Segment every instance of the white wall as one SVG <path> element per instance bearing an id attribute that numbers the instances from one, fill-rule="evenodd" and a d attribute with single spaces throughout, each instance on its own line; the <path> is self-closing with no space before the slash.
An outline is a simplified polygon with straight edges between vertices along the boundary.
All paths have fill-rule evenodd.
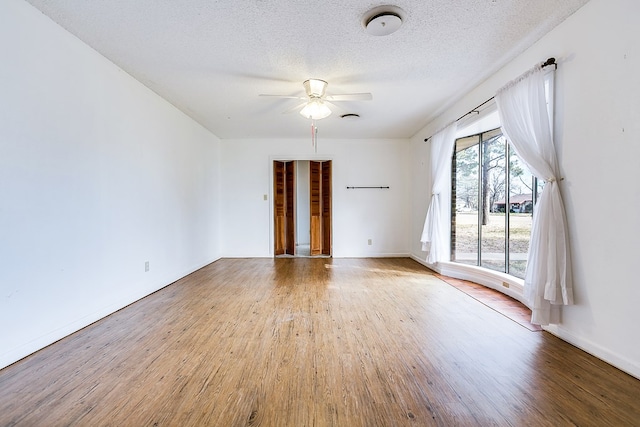
<path id="1" fill-rule="evenodd" d="M 168 284 L 219 257 L 218 169 L 220 140 L 23 1 L 3 0 L 0 4 L 0 212 L 0 368 Z M 145 273 L 145 261 L 150 262 L 150 271 Z"/>
<path id="2" fill-rule="evenodd" d="M 415 159 L 424 154 L 425 146 L 421 141 L 444 124 L 454 119 L 495 94 L 497 89 L 534 65 L 552 56 L 558 58 L 559 66 L 556 76 L 556 122 L 555 132 L 560 164 L 564 180 L 561 185 L 568 217 L 573 258 L 575 305 L 564 309 L 562 323 L 550 331 L 640 378 L 640 309 L 640 283 L 638 279 L 637 259 L 640 252 L 640 170 L 638 163 L 640 151 L 640 46 L 636 21 L 640 13 L 640 3 L 634 0 L 592 0 L 581 9 L 520 56 L 470 93 L 412 139 L 413 179 L 426 177 L 424 162 Z M 414 241 L 422 229 L 417 219 L 426 212 L 425 188 L 414 186 L 412 195 L 420 200 L 413 205 L 412 255 L 421 259 L 424 255 Z"/>
<path id="3" fill-rule="evenodd" d="M 564 309 L 562 323 L 550 331 L 640 378 L 640 342 L 638 335 L 640 295 L 635 264 L 640 248 L 640 200 L 638 159 L 640 155 L 640 51 L 634 19 L 640 15 L 640 4 L 632 0 L 593 0 L 539 42 L 463 98 L 411 140 L 321 140 L 319 154 L 313 154 L 309 141 L 219 140 L 21 0 L 5 0 L 0 3 L 0 261 L 0 366 L 6 365 L 222 256 L 272 256 L 271 160 L 276 159 L 333 159 L 334 213 L 334 257 L 412 254 L 423 259 L 419 241 L 429 196 L 428 145 L 421 142 L 434 131 L 490 97 L 501 85 L 551 55 L 560 60 L 556 83 L 556 132 L 574 260 L 576 305 Z M 352 185 L 389 185 L 391 190 L 346 190 Z M 150 272 L 144 273 L 144 261 L 150 261 Z"/>
<path id="4" fill-rule="evenodd" d="M 408 255 L 409 211 L 409 171 L 406 166 L 409 160 L 409 140 L 320 140 L 318 154 L 314 153 L 309 140 L 223 140 L 222 145 L 221 187 L 222 203 L 222 254 L 227 257 L 273 257 L 272 177 L 272 160 L 277 159 L 309 160 L 318 159 L 332 160 L 333 176 L 333 257 L 393 256 Z M 390 186 L 389 190 L 347 190 L 346 186 Z M 372 239 L 372 245 L 368 245 L 368 239 Z"/>
<path id="5" fill-rule="evenodd" d="M 422 132 L 411 139 L 411 149 L 410 179 L 412 184 L 411 191 L 411 223 L 410 246 L 411 254 L 425 261 L 427 254 L 422 249 L 422 244 L 420 241 L 431 197 L 431 191 L 432 185 L 430 171 L 430 144 L 424 142 L 425 137 Z"/>

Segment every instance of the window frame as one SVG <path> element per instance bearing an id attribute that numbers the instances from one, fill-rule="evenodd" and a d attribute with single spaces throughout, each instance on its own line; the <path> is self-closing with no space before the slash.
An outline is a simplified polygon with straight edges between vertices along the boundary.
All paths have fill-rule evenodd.
<path id="1" fill-rule="evenodd" d="M 434 265 L 428 266 L 438 273 L 447 276 L 471 281 L 501 292 L 527 305 L 524 296 L 524 281 L 514 276 L 481 267 L 457 263 L 449 261 L 441 261 Z M 458 132 L 456 136 L 456 140 L 461 137 L 470 135 L 494 128 L 500 127 L 495 101 L 491 99 L 475 109 L 468 114 L 457 120 L 458 124 Z M 548 70 L 545 74 L 547 103 L 551 125 L 552 137 L 555 133 L 554 121 L 555 117 L 555 74 L 552 67 L 547 66 Z M 494 125 L 488 125 L 482 122 L 489 122 Z M 487 118 L 494 115 L 493 119 Z"/>
<path id="2" fill-rule="evenodd" d="M 510 225 L 511 215 L 511 187 L 510 183 L 512 167 L 511 161 L 512 149 L 511 145 L 502 132 L 499 127 L 457 138 L 454 144 L 452 160 L 451 183 L 451 203 L 450 216 L 452 226 L 450 236 L 450 262 L 457 264 L 470 265 L 488 270 L 506 274 L 522 281 L 522 277 L 512 275 L 512 268 L 510 260 L 511 248 L 511 241 L 510 237 L 511 229 Z M 483 231 L 482 218 L 484 214 L 483 203 L 483 171 L 484 151 L 486 144 L 497 138 L 504 138 L 504 183 L 505 189 L 504 250 L 504 271 L 498 270 L 483 266 Z M 456 247 L 457 237 L 453 224 L 457 224 L 457 174 L 456 158 L 458 153 L 476 146 L 478 155 L 477 175 L 477 228 L 476 261 L 475 265 L 456 260 Z M 532 201 L 533 205 L 531 215 L 534 214 L 536 201 L 538 196 L 538 179 L 533 175 L 532 180 Z M 464 146 L 458 150 L 459 142 L 463 142 Z"/>

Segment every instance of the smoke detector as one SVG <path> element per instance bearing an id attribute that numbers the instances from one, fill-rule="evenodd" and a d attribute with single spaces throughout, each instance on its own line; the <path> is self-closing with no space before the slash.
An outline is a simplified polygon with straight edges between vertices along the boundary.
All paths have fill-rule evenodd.
<path id="1" fill-rule="evenodd" d="M 392 34 L 400 28 L 403 22 L 404 11 L 396 6 L 387 5 L 374 8 L 367 12 L 363 17 L 362 23 L 367 33 L 376 36 L 384 36 Z"/>

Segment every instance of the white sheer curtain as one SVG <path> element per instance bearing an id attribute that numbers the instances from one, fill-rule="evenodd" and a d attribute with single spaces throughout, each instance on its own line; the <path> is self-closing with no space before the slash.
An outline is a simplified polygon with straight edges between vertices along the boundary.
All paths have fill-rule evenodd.
<path id="1" fill-rule="evenodd" d="M 432 195 L 421 237 L 422 249 L 427 252 L 426 261 L 431 264 L 441 261 L 448 260 L 447 252 L 448 238 L 448 227 L 451 221 L 447 216 L 448 206 L 442 206 L 441 199 L 441 194 L 450 190 L 451 165 L 457 124 L 453 123 L 431 137 L 431 163 Z"/>
<path id="2" fill-rule="evenodd" d="M 550 120 L 545 93 L 545 78 L 543 68 L 539 66 L 503 88 L 496 94 L 496 99 L 503 132 L 518 155 L 537 178 L 546 182 L 534 212 L 527 268 L 525 275 L 525 299 L 532 311 L 532 323 L 544 325 L 558 322 L 556 309 L 561 305 L 571 305 L 573 301 L 570 252 L 568 242 L 568 231 L 564 207 L 558 183 L 561 179 L 551 129 Z"/>

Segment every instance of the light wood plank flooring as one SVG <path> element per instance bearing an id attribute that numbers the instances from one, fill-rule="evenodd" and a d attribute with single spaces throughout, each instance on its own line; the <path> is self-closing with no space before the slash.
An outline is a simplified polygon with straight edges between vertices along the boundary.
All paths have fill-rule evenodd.
<path id="1" fill-rule="evenodd" d="M 450 285 L 455 287 L 470 296 L 525 327 L 533 331 L 541 331 L 542 329 L 539 325 L 535 325 L 530 322 L 532 314 L 530 309 L 518 301 L 500 292 L 482 285 L 465 280 L 457 279 L 433 273 L 436 277 L 440 278 Z"/>
<path id="2" fill-rule="evenodd" d="M 454 288 L 411 259 L 333 259 L 286 258 L 280 259 L 222 259 L 21 361 L 0 371 L 0 426 L 410 426 L 640 426 L 640 382 L 547 333 L 531 331 Z"/>

